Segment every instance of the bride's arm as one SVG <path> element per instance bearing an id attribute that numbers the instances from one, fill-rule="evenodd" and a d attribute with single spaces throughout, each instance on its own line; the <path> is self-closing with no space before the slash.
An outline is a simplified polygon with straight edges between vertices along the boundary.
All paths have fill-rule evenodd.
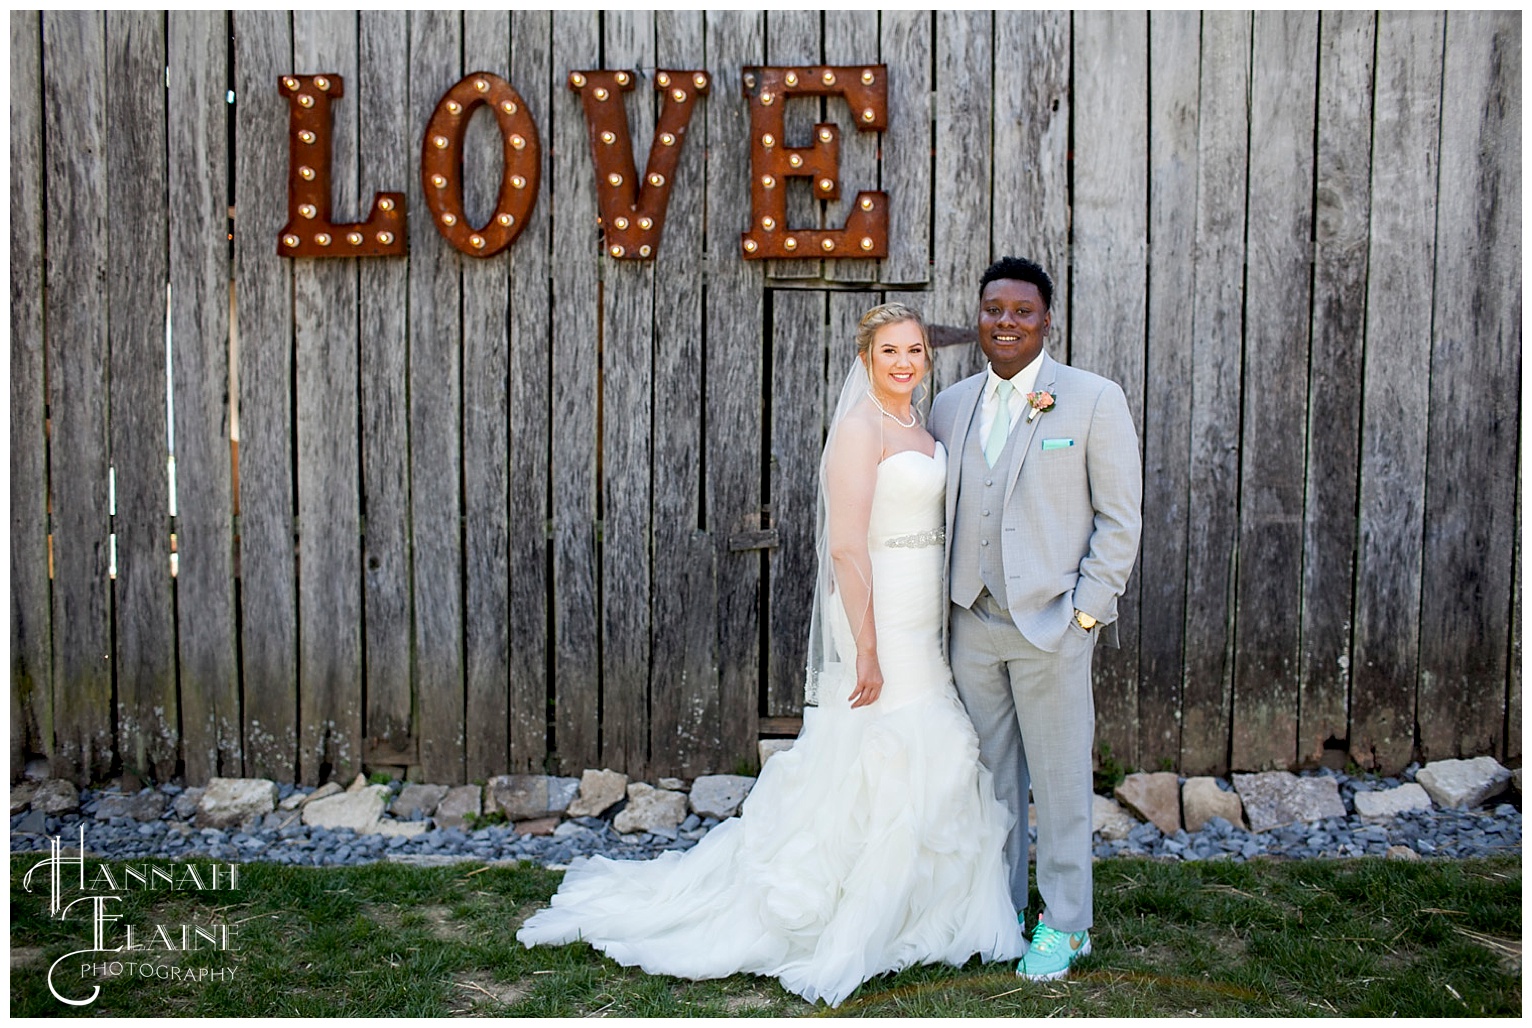
<path id="1" fill-rule="evenodd" d="M 875 703 L 881 691 L 883 679 L 877 656 L 877 642 L 872 599 L 872 570 L 868 544 L 868 530 L 882 441 L 878 428 L 857 417 L 846 417 L 837 428 L 826 463 L 826 496 L 828 547 L 836 588 L 855 640 L 857 682 L 850 698 L 853 708 Z"/>

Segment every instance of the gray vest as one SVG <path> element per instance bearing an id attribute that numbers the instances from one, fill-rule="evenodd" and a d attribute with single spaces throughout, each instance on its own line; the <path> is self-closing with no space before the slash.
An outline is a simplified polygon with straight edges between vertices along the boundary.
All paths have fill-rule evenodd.
<path id="1" fill-rule="evenodd" d="M 982 400 L 975 407 L 968 433 L 968 443 L 962 448 L 959 493 L 954 513 L 950 598 L 955 604 L 970 608 L 985 587 L 1002 606 L 1008 606 L 1001 548 L 1002 512 L 1006 487 L 1017 453 L 1017 439 L 1024 434 L 1013 424 L 1006 445 L 992 469 L 985 460 L 980 433 Z"/>

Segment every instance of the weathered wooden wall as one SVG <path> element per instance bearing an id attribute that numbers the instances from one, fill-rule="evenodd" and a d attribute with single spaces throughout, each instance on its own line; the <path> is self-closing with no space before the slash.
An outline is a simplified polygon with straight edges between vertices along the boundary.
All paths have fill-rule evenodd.
<path id="1" fill-rule="evenodd" d="M 1122 607 L 1122 647 L 1097 663 L 1098 744 L 1124 765 L 1206 772 L 1312 764 L 1329 749 L 1390 771 L 1418 756 L 1521 755 L 1520 602 L 1521 35 L 1516 13 L 434 12 L 47 13 L 11 15 L 11 642 L 13 775 L 34 754 L 67 776 L 256 774 L 306 782 L 383 765 L 450 782 L 514 771 L 614 766 L 636 774 L 693 774 L 750 763 L 758 730 L 782 730 L 800 710 L 817 448 L 859 311 L 890 298 L 917 304 L 936 325 L 972 326 L 978 274 L 995 255 L 1033 254 L 1056 275 L 1052 352 L 1123 383 L 1140 430 L 1146 477 L 1144 551 Z M 789 133 L 841 123 L 843 196 L 878 187 L 891 197 L 891 252 L 885 260 L 743 262 L 737 245 L 748 207 L 748 143 L 742 65 L 887 63 L 891 112 L 882 137 L 855 132 L 842 100 L 795 102 Z M 582 111 L 564 76 L 597 68 L 707 68 L 714 82 L 681 156 L 659 258 L 641 265 L 603 257 Z M 464 258 L 432 228 L 419 183 L 419 136 L 442 91 L 479 69 L 501 74 L 521 92 L 543 142 L 542 190 L 523 235 L 497 258 Z M 339 219 L 360 218 L 376 190 L 407 192 L 408 259 L 288 260 L 275 253 L 286 210 L 286 109 L 279 74 L 337 72 L 334 195 Z M 465 175 L 470 218 L 486 217 L 499 179 L 498 136 L 481 117 L 471 126 Z M 937 387 L 983 367 L 976 345 L 958 341 L 937 354 Z M 655 100 L 645 87 L 624 96 L 640 161 L 653 131 Z M 792 198 L 793 218 L 839 225 L 847 205 Z M 174 414 L 166 420 L 166 329 Z"/>

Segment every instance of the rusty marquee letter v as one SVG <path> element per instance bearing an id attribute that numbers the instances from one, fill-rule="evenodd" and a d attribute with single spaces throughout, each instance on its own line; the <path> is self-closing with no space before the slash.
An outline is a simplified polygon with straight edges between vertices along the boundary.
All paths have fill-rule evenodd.
<path id="1" fill-rule="evenodd" d="M 333 224 L 331 180 L 333 120 L 330 101 L 343 95 L 343 82 L 339 75 L 281 76 L 278 86 L 289 102 L 289 137 L 288 220 L 280 233 L 278 253 L 286 257 L 361 257 L 404 255 L 405 251 L 405 198 L 403 193 L 376 193 L 370 218 L 364 223 Z"/>
<path id="2" fill-rule="evenodd" d="M 634 89 L 634 75 L 627 71 L 582 70 L 569 73 L 568 86 L 581 96 L 596 175 L 598 208 L 605 235 L 605 252 L 614 259 L 651 260 L 659 247 L 673 177 L 695 105 L 691 100 L 709 91 L 709 76 L 702 70 L 658 69 L 653 85 L 664 97 L 643 180 L 638 180 L 629 125 L 620 93 Z"/>

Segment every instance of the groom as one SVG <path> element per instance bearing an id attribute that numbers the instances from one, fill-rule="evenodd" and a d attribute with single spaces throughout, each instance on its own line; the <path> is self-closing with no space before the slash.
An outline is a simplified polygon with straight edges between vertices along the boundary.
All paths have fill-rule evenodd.
<path id="1" fill-rule="evenodd" d="M 1064 977 L 1075 959 L 1089 953 L 1092 918 L 1092 754 L 1094 721 L 1090 660 L 1098 638 L 1115 647 L 1117 602 L 1136 559 L 1141 526 L 1142 477 L 1136 432 L 1123 391 L 1115 382 L 1055 362 L 1042 348 L 1051 319 L 1052 279 L 1031 260 L 1006 256 L 989 267 L 981 277 L 978 334 L 989 368 L 942 391 L 933 404 L 930 428 L 949 451 L 946 511 L 950 601 L 950 658 L 957 690 L 977 730 L 982 761 L 993 774 L 997 794 L 1016 818 L 1006 846 L 1013 902 L 1024 922 L 1028 899 L 1028 788 L 1037 808 L 1037 882 L 1045 905 L 1017 973 L 1034 981 Z"/>

